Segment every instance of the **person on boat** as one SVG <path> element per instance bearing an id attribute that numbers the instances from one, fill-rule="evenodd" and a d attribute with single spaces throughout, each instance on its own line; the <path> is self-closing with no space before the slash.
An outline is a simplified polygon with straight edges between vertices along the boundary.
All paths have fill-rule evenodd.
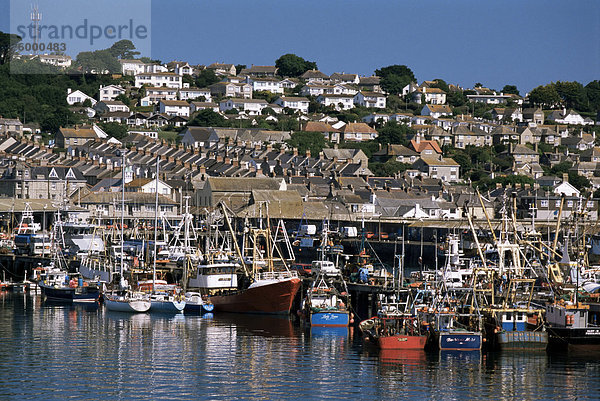
<path id="1" fill-rule="evenodd" d="M 369 274 L 368 270 L 366 266 L 362 266 L 359 270 L 359 279 L 361 283 L 368 284 L 369 280 Z"/>

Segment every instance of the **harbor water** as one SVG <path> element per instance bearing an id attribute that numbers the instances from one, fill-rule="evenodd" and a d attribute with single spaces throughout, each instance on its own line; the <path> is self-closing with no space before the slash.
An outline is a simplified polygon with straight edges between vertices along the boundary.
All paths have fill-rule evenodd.
<path id="1" fill-rule="evenodd" d="M 39 400 L 83 399 L 88 400 L 185 400 L 196 399 L 219 400 L 252 399 L 359 399 L 374 400 L 405 399 L 516 399 L 521 400 L 600 399 L 600 355 L 456 352 L 378 351 L 363 347 L 358 329 L 304 328 L 287 318 L 225 314 L 212 316 L 129 314 L 110 312 L 98 305 L 69 305 L 44 302 L 39 295 L 6 293 L 0 293 L 0 400 L 34 399 Z"/>

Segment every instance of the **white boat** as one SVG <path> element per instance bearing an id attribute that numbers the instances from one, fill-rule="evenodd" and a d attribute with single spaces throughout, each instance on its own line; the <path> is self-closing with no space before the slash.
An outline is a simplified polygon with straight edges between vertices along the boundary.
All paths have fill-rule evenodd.
<path id="1" fill-rule="evenodd" d="M 150 296 L 151 305 L 150 312 L 169 313 L 182 313 L 185 307 L 186 303 L 185 299 L 180 296 L 174 296 L 169 294 L 163 293 L 155 293 Z"/>
<path id="2" fill-rule="evenodd" d="M 151 305 L 150 299 L 145 294 L 139 293 L 127 292 L 121 295 L 115 294 L 105 294 L 103 299 L 108 310 L 113 311 L 135 313 L 141 313 L 146 312 L 150 309 Z"/>
<path id="3" fill-rule="evenodd" d="M 185 299 L 186 302 L 185 307 L 185 312 L 196 313 L 201 314 L 207 312 L 212 312 L 214 309 L 214 305 L 211 303 L 203 299 L 201 294 L 197 292 L 185 292 Z"/>

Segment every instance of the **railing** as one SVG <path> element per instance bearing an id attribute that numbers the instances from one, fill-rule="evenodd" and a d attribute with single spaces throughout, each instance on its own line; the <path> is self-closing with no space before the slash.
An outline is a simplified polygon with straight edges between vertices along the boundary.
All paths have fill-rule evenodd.
<path id="1" fill-rule="evenodd" d="M 298 273 L 295 271 L 268 271 L 270 272 L 265 272 L 257 274 L 257 279 L 260 280 L 282 280 L 294 278 L 298 278 Z"/>

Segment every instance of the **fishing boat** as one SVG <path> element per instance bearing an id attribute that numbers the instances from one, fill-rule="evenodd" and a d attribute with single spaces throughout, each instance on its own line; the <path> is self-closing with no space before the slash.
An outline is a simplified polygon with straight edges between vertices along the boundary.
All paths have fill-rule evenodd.
<path id="1" fill-rule="evenodd" d="M 238 288 L 229 292 L 224 291 L 219 295 L 213 295 L 210 299 L 214 306 L 215 311 L 222 312 L 273 314 L 289 314 L 293 301 L 300 287 L 301 282 L 296 271 L 289 271 L 282 256 L 280 260 L 283 264 L 284 269 L 278 271 L 274 269 L 273 250 L 280 252 L 273 244 L 267 218 L 267 228 L 248 228 L 249 239 L 250 243 L 243 248 L 250 251 L 248 255 L 243 255 L 236 241 L 233 241 L 243 270 L 238 273 Z M 225 220 L 233 239 L 235 234 L 230 223 L 225 206 L 221 204 Z"/>
<path id="2" fill-rule="evenodd" d="M 341 273 L 341 271 L 332 261 L 326 260 L 326 248 L 329 244 L 328 237 L 328 223 L 323 221 L 322 236 L 320 253 L 321 255 L 320 260 L 313 261 L 311 265 L 311 272 L 315 277 L 311 285 L 303 302 L 303 312 L 310 325 L 314 327 L 347 327 L 351 322 L 353 316 L 349 310 L 350 298 L 346 283 Z"/>
<path id="3" fill-rule="evenodd" d="M 71 278 L 64 272 L 60 270 L 56 272 L 48 272 L 46 280 L 42 282 L 38 283 L 42 293 L 47 299 L 76 303 L 81 302 L 97 302 L 100 294 L 98 286 L 94 283 L 89 283 L 81 278 Z"/>
<path id="4" fill-rule="evenodd" d="M 146 294 L 137 292 L 129 292 L 129 291 L 122 294 L 114 293 L 116 294 L 104 294 L 104 303 L 109 311 L 113 311 L 133 313 L 142 313 L 146 312 L 150 309 L 151 305 L 150 299 L 148 298 Z"/>
<path id="5" fill-rule="evenodd" d="M 600 351 L 600 304 L 596 303 L 570 302 L 558 302 L 547 306 L 546 311 L 546 330 L 548 330 L 550 346 L 555 349 L 565 350 Z"/>
<path id="6" fill-rule="evenodd" d="M 419 314 L 413 313 L 413 301 L 411 291 L 403 287 L 394 289 L 396 290 L 391 294 L 379 294 L 378 310 L 377 315 L 360 323 L 359 328 L 363 335 L 363 340 L 365 344 L 372 345 L 382 350 L 423 350 L 427 344 L 428 336 L 427 327 L 421 323 Z"/>
<path id="7" fill-rule="evenodd" d="M 304 301 L 303 310 L 306 317 L 311 326 L 334 327 L 346 327 L 350 324 L 352 315 L 348 309 L 349 301 L 349 294 L 344 280 L 339 269 L 334 266 L 333 262 L 320 260 L 312 263 L 311 271 L 316 273 L 316 277 L 312 284 L 308 290 Z"/>
<path id="8" fill-rule="evenodd" d="M 184 294 L 185 302 L 185 307 L 184 312 L 194 313 L 197 314 L 201 314 L 214 311 L 214 305 L 209 301 L 204 299 L 200 293 L 191 291 L 189 291 Z"/>

